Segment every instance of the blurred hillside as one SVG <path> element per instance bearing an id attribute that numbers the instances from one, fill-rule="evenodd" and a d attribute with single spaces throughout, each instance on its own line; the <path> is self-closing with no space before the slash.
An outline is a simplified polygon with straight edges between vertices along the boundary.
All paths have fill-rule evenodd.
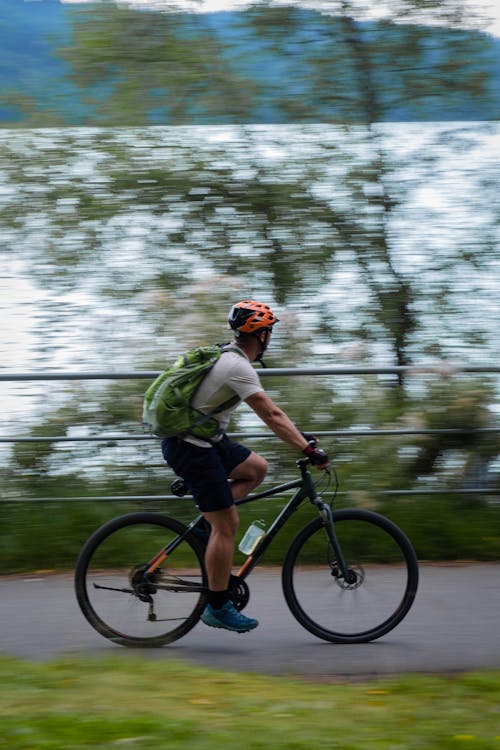
<path id="1" fill-rule="evenodd" d="M 142 11 L 105 4 L 64 5 L 56 0 L 24 1 L 0 0 L 0 125 L 9 126 L 162 124 L 263 122 L 366 122 L 366 105 L 359 84 L 359 60 L 354 59 L 361 48 L 369 55 L 370 83 L 378 94 L 376 121 L 492 121 L 500 116 L 500 42 L 492 36 L 473 31 L 386 23 L 359 23 L 298 8 L 267 9 L 261 6 L 246 11 L 197 14 Z M 129 98 L 136 79 L 145 106 Z M 120 85 L 124 80 L 129 88 L 125 97 Z M 183 92 L 188 100 L 179 104 Z"/>

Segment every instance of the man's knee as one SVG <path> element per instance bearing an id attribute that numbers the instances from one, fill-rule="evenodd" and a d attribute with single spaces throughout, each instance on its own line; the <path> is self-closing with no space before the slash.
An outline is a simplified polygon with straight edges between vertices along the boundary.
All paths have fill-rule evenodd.
<path id="1" fill-rule="evenodd" d="M 255 472 L 254 477 L 256 481 L 260 484 L 264 479 L 267 473 L 268 467 L 268 463 L 266 459 L 258 454 L 253 454 L 255 457 L 254 470 Z"/>
<path id="2" fill-rule="evenodd" d="M 205 512 L 203 515 L 209 523 L 213 531 L 217 535 L 234 538 L 238 530 L 239 524 L 239 517 L 235 506 L 219 511 Z"/>
<path id="3" fill-rule="evenodd" d="M 231 478 L 244 480 L 251 482 L 256 485 L 263 481 L 266 475 L 268 467 L 268 463 L 267 460 L 258 454 L 252 452 L 245 461 L 236 468 L 231 474 Z"/>

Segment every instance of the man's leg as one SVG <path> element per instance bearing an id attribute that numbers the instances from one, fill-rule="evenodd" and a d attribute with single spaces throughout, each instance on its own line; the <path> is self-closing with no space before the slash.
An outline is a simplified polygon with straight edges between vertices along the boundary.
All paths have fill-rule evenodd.
<path id="1" fill-rule="evenodd" d="M 205 518 L 211 526 L 210 536 L 205 555 L 205 561 L 210 591 L 222 592 L 227 590 L 232 567 L 234 547 L 234 542 L 239 522 L 238 513 L 234 505 L 226 509 L 203 513 Z"/>
<path id="2" fill-rule="evenodd" d="M 234 542 L 239 520 L 235 505 L 228 508 L 216 511 L 207 511 L 202 514 L 211 526 L 209 541 L 205 553 L 205 562 L 209 585 L 208 602 L 201 618 L 204 623 L 212 627 L 221 628 L 239 632 L 246 632 L 257 627 L 258 621 L 241 614 L 234 606 L 229 590 L 229 581 L 233 562 Z"/>
<path id="3" fill-rule="evenodd" d="M 234 468 L 229 475 L 232 495 L 235 500 L 241 499 L 246 496 L 259 485 L 264 479 L 267 472 L 268 466 L 266 459 L 252 451 L 248 458 Z"/>
<path id="4" fill-rule="evenodd" d="M 205 556 L 205 561 L 209 583 L 210 591 L 227 591 L 232 568 L 235 539 L 239 524 L 239 519 L 236 507 L 234 505 L 229 508 L 202 513 L 212 528 Z M 267 470 L 267 461 L 257 454 L 252 452 L 245 461 L 235 467 L 230 475 L 232 497 L 236 500 L 244 497 L 262 482 Z"/>
<path id="5" fill-rule="evenodd" d="M 235 538 L 239 523 L 239 519 L 236 506 L 214 511 L 204 511 L 203 515 L 211 527 L 210 536 L 205 555 L 205 562 L 209 586 L 209 605 L 201 618 L 206 624 L 244 632 L 257 626 L 257 620 L 243 616 L 236 610 L 230 599 L 229 584 L 233 561 Z M 245 496 L 261 483 L 267 471 L 267 462 L 259 455 L 252 453 L 233 469 L 229 476 L 233 499 L 239 499 Z"/>

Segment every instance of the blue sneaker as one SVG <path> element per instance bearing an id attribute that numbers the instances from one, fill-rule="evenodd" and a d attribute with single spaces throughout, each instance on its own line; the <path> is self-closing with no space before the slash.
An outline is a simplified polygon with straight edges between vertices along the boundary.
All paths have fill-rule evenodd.
<path id="1" fill-rule="evenodd" d="M 244 616 L 236 609 L 230 600 L 220 609 L 216 610 L 208 603 L 201 617 L 202 622 L 211 627 L 221 628 L 241 633 L 250 631 L 258 626 L 258 620 Z"/>

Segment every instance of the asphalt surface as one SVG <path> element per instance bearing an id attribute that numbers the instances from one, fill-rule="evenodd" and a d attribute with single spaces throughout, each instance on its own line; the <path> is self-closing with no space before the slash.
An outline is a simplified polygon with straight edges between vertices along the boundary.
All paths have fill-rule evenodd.
<path id="1" fill-rule="evenodd" d="M 259 619 L 260 626 L 252 633 L 238 634 L 212 629 L 200 623 L 184 638 L 162 649 L 130 650 L 113 644 L 94 632 L 81 613 L 74 598 L 72 575 L 32 575 L 0 577 L 0 653 L 36 660 L 49 660 L 63 656 L 141 655 L 147 659 L 181 659 L 194 664 L 232 671 L 280 675 L 297 675 L 315 679 L 325 679 L 342 676 L 360 677 L 408 672 L 449 673 L 487 668 L 500 668 L 500 565 L 472 564 L 422 565 L 419 591 L 412 610 L 397 628 L 379 640 L 368 644 L 352 645 L 331 644 L 318 639 L 302 628 L 287 609 L 281 589 L 280 570 L 256 570 L 250 578 L 251 598 L 246 613 Z"/>

